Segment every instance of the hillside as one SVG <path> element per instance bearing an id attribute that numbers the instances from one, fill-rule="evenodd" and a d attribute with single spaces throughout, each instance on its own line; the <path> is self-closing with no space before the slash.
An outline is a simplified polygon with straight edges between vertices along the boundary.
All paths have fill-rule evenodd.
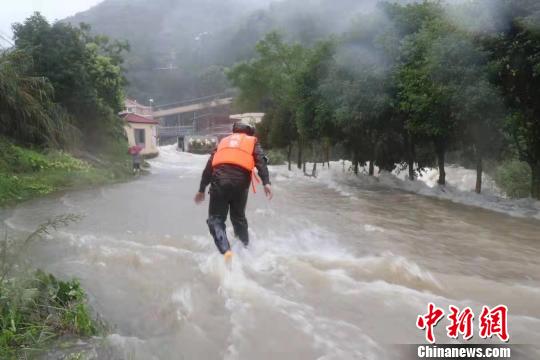
<path id="1" fill-rule="evenodd" d="M 75 24 L 83 22 L 91 25 L 95 33 L 104 34 L 116 39 L 128 40 L 132 47 L 125 65 L 130 83 L 128 93 L 143 102 L 152 97 L 158 103 L 170 102 L 218 93 L 229 88 L 223 68 L 252 56 L 255 43 L 271 30 L 279 30 L 287 34 L 289 38 L 308 43 L 332 33 L 338 33 L 345 29 L 357 14 L 375 6 L 377 0 L 310 0 L 306 1 L 290 0 L 275 2 L 268 0 L 251 1 L 247 0 L 106 0 L 101 4 L 66 20 Z"/>
<path id="2" fill-rule="evenodd" d="M 222 91 L 226 88 L 225 77 L 219 68 L 208 68 L 211 63 L 206 58 L 205 52 L 212 37 L 230 27 L 241 18 L 255 9 L 252 1 L 242 0 L 227 0 L 223 1 L 201 0 L 196 1 L 181 0 L 107 0 L 87 11 L 66 19 L 75 25 L 83 22 L 91 25 L 94 33 L 107 35 L 116 39 L 128 40 L 131 46 L 131 52 L 127 57 L 125 66 L 128 71 L 129 95 L 144 101 L 153 98 L 159 103 L 175 101 Z M 212 84 L 210 88 L 205 88 L 203 79 Z"/>

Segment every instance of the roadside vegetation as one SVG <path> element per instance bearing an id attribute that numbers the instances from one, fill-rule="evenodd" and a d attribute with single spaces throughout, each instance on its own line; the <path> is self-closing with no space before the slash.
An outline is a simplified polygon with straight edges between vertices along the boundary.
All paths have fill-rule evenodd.
<path id="1" fill-rule="evenodd" d="M 537 1 L 521 0 L 474 1 L 452 4 L 436 1 L 425 1 L 403 5 L 384 1 L 371 13 L 358 15 L 352 26 L 340 35 L 308 43 L 298 43 L 291 34 L 272 32 L 257 44 L 255 58 L 236 65 L 228 74 L 232 84 L 239 89 L 238 106 L 244 111 L 263 111 L 267 114 L 258 129 L 265 146 L 284 150 L 290 167 L 294 161 L 300 170 L 307 161 L 315 163 L 305 174 L 315 174 L 317 163 L 329 162 L 336 147 L 344 150 L 343 158 L 351 160 L 356 174 L 361 165 L 369 165 L 369 174 L 374 175 L 375 166 L 388 171 L 408 165 L 410 180 L 414 180 L 424 167 L 439 168 L 439 185 L 446 184 L 445 169 L 449 153 L 458 154 L 462 164 L 477 170 L 476 192 L 480 193 L 486 164 L 495 164 L 490 172 L 508 196 L 540 198 L 540 7 Z"/>
<path id="2" fill-rule="evenodd" d="M 530 192 L 530 187 L 531 171 L 529 165 L 526 163 L 514 159 L 505 161 L 499 165 L 497 167 L 492 175 L 492 177 L 500 188 L 511 198 L 524 198 L 529 196 Z"/>
<path id="3" fill-rule="evenodd" d="M 102 36 L 90 36 L 88 26 L 75 27 L 58 22 L 51 25 L 39 13 L 13 26 L 15 46 L 0 53 L 0 207 L 60 190 L 92 186 L 127 179 L 131 174 L 123 125 L 118 113 L 123 107 L 125 81 L 122 68 L 122 55 L 128 48 L 126 44 L 112 41 Z M 11 239 L 6 232 L 0 240 L 0 359 L 27 358 L 44 349 L 53 340 L 63 336 L 79 338 L 98 334 L 103 325 L 93 319 L 83 290 L 77 280 L 64 281 L 29 266 L 25 252 L 32 243 L 41 239 L 51 231 L 77 220 L 74 215 L 56 218 L 42 225 L 25 239 Z"/>
<path id="4" fill-rule="evenodd" d="M 121 67 L 123 54 L 128 48 L 127 44 L 110 40 L 102 36 L 90 36 L 88 26 L 75 27 L 61 23 L 50 24 L 40 14 L 35 14 L 23 23 L 13 25 L 15 46 L 0 54 L 0 206 L 8 203 L 27 199 L 59 190 L 99 184 L 123 179 L 129 176 L 127 145 L 118 113 L 123 107 L 125 81 Z"/>
<path id="5" fill-rule="evenodd" d="M 75 157 L 68 152 L 57 149 L 45 149 L 33 150 L 16 145 L 4 138 L 0 138 L 0 206 L 6 205 L 49 194 L 56 191 L 77 189 L 125 180 L 130 176 L 129 161 L 121 157 L 115 160 L 110 159 L 92 163 Z"/>
<path id="6" fill-rule="evenodd" d="M 26 250 L 33 243 L 40 240 L 50 232 L 78 220 L 78 216 L 68 215 L 58 217 L 39 226 L 35 231 L 22 241 L 9 238 L 6 232 L 0 244 L 0 358 L 5 359 L 26 358 L 42 351 L 54 340 L 62 336 L 87 337 L 97 335 L 105 329 L 104 325 L 92 315 L 86 301 L 86 295 L 77 280 L 62 281 L 49 274 L 31 268 L 24 260 Z"/>

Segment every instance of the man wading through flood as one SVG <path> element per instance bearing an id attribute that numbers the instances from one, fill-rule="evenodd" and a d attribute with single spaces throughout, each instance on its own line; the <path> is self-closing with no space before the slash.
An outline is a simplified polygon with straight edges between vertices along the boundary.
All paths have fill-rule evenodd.
<path id="1" fill-rule="evenodd" d="M 233 258 L 229 242 L 227 238 L 225 222 L 229 211 L 235 234 L 246 247 L 249 243 L 248 224 L 245 212 L 251 181 L 256 178 L 254 172 L 255 166 L 263 183 L 266 196 L 269 200 L 273 197 L 267 165 L 267 160 L 255 136 L 255 130 L 253 126 L 239 122 L 233 125 L 233 134 L 221 140 L 216 151 L 211 156 L 203 172 L 199 190 L 194 200 L 198 205 L 205 200 L 205 188 L 211 183 L 210 192 L 209 217 L 207 221 L 208 227 L 218 249 L 228 262 Z"/>

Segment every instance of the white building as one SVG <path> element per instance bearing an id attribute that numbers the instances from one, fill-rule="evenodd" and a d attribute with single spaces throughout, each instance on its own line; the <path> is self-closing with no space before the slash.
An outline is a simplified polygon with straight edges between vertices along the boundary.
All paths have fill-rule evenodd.
<path id="1" fill-rule="evenodd" d="M 137 145 L 141 146 L 143 148 L 141 154 L 147 157 L 153 157 L 159 155 L 158 144 L 158 140 L 157 127 L 160 123 L 153 118 L 153 111 L 151 107 L 142 105 L 138 103 L 135 100 L 127 99 L 125 103 L 126 108 L 120 115 L 124 121 L 124 127 L 128 141 L 130 147 Z"/>
<path id="2" fill-rule="evenodd" d="M 244 114 L 240 114 L 232 115 L 231 114 L 230 119 L 237 121 L 241 121 L 241 122 L 253 125 L 255 125 L 261 122 L 265 114 L 263 113 L 242 113 Z"/>
<path id="3" fill-rule="evenodd" d="M 125 109 L 122 113 L 132 113 L 146 117 L 149 117 L 153 118 L 153 111 L 152 107 L 143 105 L 138 103 L 136 100 L 130 99 L 126 99 L 125 102 Z"/>

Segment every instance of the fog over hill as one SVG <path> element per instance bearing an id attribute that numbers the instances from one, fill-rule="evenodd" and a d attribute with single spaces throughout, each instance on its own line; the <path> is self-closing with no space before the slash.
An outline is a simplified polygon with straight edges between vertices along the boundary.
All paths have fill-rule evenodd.
<path id="1" fill-rule="evenodd" d="M 346 29 L 356 14 L 373 9 L 378 0 L 286 0 L 282 1 L 258 0 L 106 0 L 101 4 L 66 20 L 74 24 L 86 23 L 91 25 L 94 32 L 107 35 L 116 39 L 129 40 L 131 51 L 126 60 L 127 77 L 130 83 L 128 94 L 144 102 L 153 97 L 157 103 L 182 100 L 222 92 L 228 88 L 224 68 L 252 56 L 256 42 L 272 30 L 282 31 L 290 39 L 308 43 Z"/>
<path id="2" fill-rule="evenodd" d="M 381 0 L 164 0 L 106 0 L 96 6 L 66 20 L 76 25 L 83 22 L 91 25 L 94 32 L 107 35 L 112 38 L 129 41 L 132 50 L 127 56 L 125 65 L 129 82 L 128 95 L 146 103 L 152 97 L 157 104 L 178 101 L 220 93 L 228 89 L 229 85 L 224 70 L 237 62 L 251 58 L 254 54 L 254 45 L 268 32 L 276 30 L 284 34 L 287 40 L 300 42 L 307 45 L 333 34 L 339 34 L 366 21 L 366 17 L 358 20 L 359 16 L 373 11 Z M 477 3 L 482 9 L 475 11 L 476 14 L 487 14 L 485 19 L 492 19 L 494 1 L 484 0 Z M 480 28 L 484 22 L 476 17 L 463 20 L 461 14 L 450 14 L 465 26 Z M 387 2 L 410 3 L 416 0 L 391 0 Z M 446 3 L 466 2 L 466 0 L 447 0 Z"/>

